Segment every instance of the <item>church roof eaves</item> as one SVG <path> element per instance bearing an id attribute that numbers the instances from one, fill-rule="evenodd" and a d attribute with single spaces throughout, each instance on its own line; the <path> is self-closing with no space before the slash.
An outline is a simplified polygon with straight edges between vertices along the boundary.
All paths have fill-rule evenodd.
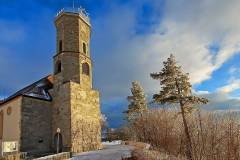
<path id="1" fill-rule="evenodd" d="M 18 91 L 12 95 L 5 99 L 0 101 L 0 106 L 20 96 L 31 97 L 31 98 L 35 98 L 43 100 L 51 101 L 52 99 L 50 95 L 49 98 L 46 98 L 38 96 L 35 93 L 35 95 L 31 92 L 36 88 L 40 88 L 44 90 L 48 90 L 52 88 L 53 86 L 53 76 L 51 75 L 49 75 L 33 83 Z M 40 86 L 42 87 L 39 87 L 37 86 L 41 83 L 43 83 L 44 84 Z M 49 93 L 45 93 L 48 95 L 49 95 Z"/>

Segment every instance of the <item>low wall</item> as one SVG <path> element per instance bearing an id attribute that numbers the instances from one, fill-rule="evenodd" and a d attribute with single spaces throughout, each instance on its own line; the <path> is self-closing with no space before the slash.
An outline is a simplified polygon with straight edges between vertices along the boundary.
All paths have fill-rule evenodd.
<path id="1" fill-rule="evenodd" d="M 12 155 L 5 155 L 4 157 L 0 157 L 0 160 L 22 160 L 26 159 L 26 153 L 16 153 Z"/>
<path id="2" fill-rule="evenodd" d="M 34 159 L 32 160 L 65 160 L 70 158 L 70 152 L 65 152 L 57 154 L 56 154 L 43 157 Z"/>

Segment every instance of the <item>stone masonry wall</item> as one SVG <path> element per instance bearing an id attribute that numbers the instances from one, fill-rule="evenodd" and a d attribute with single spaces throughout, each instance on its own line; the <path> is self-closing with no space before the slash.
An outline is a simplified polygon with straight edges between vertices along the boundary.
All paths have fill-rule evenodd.
<path id="1" fill-rule="evenodd" d="M 49 152 L 51 148 L 51 135 L 52 131 L 51 126 L 51 102 L 46 101 L 28 97 L 23 97 L 22 103 L 21 120 L 21 134 L 20 151 L 23 152 L 28 151 L 26 152 L 36 153 L 40 153 Z"/>
<path id="2" fill-rule="evenodd" d="M 95 90 L 83 88 L 79 84 L 71 82 L 71 121 L 72 131 L 71 129 L 72 141 L 72 152 L 80 152 L 100 149 L 101 147 L 101 136 L 100 115 L 100 111 L 99 92 Z"/>
<path id="3" fill-rule="evenodd" d="M 67 160 L 71 158 L 70 153 L 71 152 L 63 152 L 61 153 L 47 156 L 34 159 L 32 160 Z"/>
<path id="4" fill-rule="evenodd" d="M 75 82 L 80 83 L 80 65 L 79 60 L 80 62 L 79 54 L 70 52 L 66 52 L 62 53 L 57 55 L 59 56 L 55 56 L 54 59 L 55 68 L 59 66 L 56 65 L 60 62 L 61 62 L 61 72 L 57 74 L 55 74 L 55 82 L 59 83 L 60 85 L 63 83 L 70 81 L 70 80 Z"/>
<path id="5" fill-rule="evenodd" d="M 81 87 L 86 89 L 87 90 L 91 89 L 92 87 L 92 64 L 91 59 L 87 57 L 82 54 L 80 54 L 80 60 L 79 60 L 81 64 L 80 73 L 81 71 L 80 82 Z M 83 64 L 86 63 L 89 65 L 89 69 L 90 71 L 89 75 L 82 74 L 83 72 L 82 64 Z"/>
<path id="6" fill-rule="evenodd" d="M 53 91 L 53 99 L 52 118 L 52 138 L 56 134 L 57 128 L 60 128 L 62 136 L 63 142 L 64 151 L 69 151 L 71 147 L 71 123 L 70 101 L 70 86 L 69 82 L 61 85 L 55 85 Z"/>
<path id="7" fill-rule="evenodd" d="M 62 40 L 62 51 L 68 51 L 75 52 L 79 52 L 79 23 L 78 16 L 73 14 L 64 13 L 61 17 L 57 17 L 59 18 L 55 21 L 55 25 L 57 29 L 57 53 L 59 53 L 59 41 Z"/>

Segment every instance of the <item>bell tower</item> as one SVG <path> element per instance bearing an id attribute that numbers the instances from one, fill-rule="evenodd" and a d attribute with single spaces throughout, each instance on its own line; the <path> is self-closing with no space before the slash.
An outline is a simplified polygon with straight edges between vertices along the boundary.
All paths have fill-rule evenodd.
<path id="1" fill-rule="evenodd" d="M 100 149 L 101 147 L 100 111 L 99 92 L 93 89 L 92 82 L 92 61 L 90 55 L 90 38 L 91 26 L 89 18 L 84 9 L 69 9 L 65 10 L 61 10 L 57 15 L 55 20 L 56 32 L 56 53 L 53 59 L 54 68 L 53 107 L 52 114 L 53 136 L 53 140 L 57 129 L 61 130 L 62 143 L 63 150 L 75 152 L 79 152 Z M 53 147 L 54 145 L 56 142 L 53 142 Z"/>
<path id="2" fill-rule="evenodd" d="M 61 10 L 55 21 L 55 25 L 57 30 L 57 52 L 54 58 L 54 73 L 55 75 L 61 72 L 61 77 L 62 79 L 58 82 L 65 83 L 71 81 L 81 84 L 82 86 L 92 88 L 92 66 L 89 47 L 90 45 L 90 35 L 91 27 L 89 19 L 82 9 L 74 12 L 70 11 L 65 11 Z M 71 65 L 68 64 L 71 63 Z"/>

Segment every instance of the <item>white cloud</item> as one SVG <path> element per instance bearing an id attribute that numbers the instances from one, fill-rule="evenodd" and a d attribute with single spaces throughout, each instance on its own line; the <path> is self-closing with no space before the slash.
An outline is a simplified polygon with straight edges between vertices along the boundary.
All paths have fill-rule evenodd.
<path id="1" fill-rule="evenodd" d="M 195 94 L 201 95 L 205 96 L 204 95 L 210 94 L 210 92 L 208 91 L 203 90 L 200 90 L 192 92 Z"/>
<path id="2" fill-rule="evenodd" d="M 184 0 L 180 1 L 168 0 L 165 5 L 165 11 L 162 19 L 156 24 L 150 27 L 151 31 L 145 34 L 135 34 L 136 25 L 138 25 L 136 17 L 138 10 L 131 6 L 127 6 L 112 8 L 109 13 L 99 19 L 95 19 L 95 37 L 98 41 L 94 46 L 97 55 L 96 69 L 95 69 L 97 77 L 96 81 L 97 85 L 103 92 L 105 97 L 124 96 L 128 94 L 131 81 L 136 80 L 140 80 L 144 87 L 147 93 L 152 93 L 159 89 L 159 82 L 150 79 L 149 73 L 160 71 L 162 66 L 162 62 L 168 57 L 170 53 L 175 54 L 176 58 L 186 71 L 190 73 L 192 83 L 197 84 L 211 78 L 213 72 L 218 69 L 230 58 L 239 52 L 240 36 L 240 25 L 238 15 L 240 8 L 240 1 L 236 0 L 227 1 L 221 0 L 211 0 L 196 1 Z M 219 50 L 216 54 L 212 54 L 208 47 L 215 42 L 219 45 Z M 158 3 L 158 0 L 152 0 L 152 2 Z"/>
<path id="3" fill-rule="evenodd" d="M 239 46 L 240 42 L 240 24 L 238 20 L 238 12 L 240 8 L 240 2 L 236 0 L 231 0 L 231 2 L 222 0 L 211 0 L 195 1 L 197 0 L 190 1 L 186 0 L 175 2 L 177 1 L 167 1 L 166 8 L 165 20 L 163 25 L 167 26 L 168 30 L 175 30 L 173 37 L 181 40 L 178 40 L 184 44 L 175 49 L 178 55 L 179 53 L 182 64 L 190 72 L 193 83 L 199 83 L 205 80 L 210 78 L 213 71 L 218 69 L 225 62 L 240 50 Z M 219 44 L 220 48 L 219 52 L 215 55 L 210 54 L 208 47 L 211 43 L 216 42 Z M 181 51 L 181 47 L 186 50 L 185 56 Z M 173 41 L 172 46 L 177 42 Z M 201 62 L 205 60 L 205 64 Z M 186 58 L 186 53 L 188 55 Z"/>
<path id="4" fill-rule="evenodd" d="M 240 89 L 240 79 L 236 79 L 231 81 L 230 82 L 230 83 L 224 86 L 217 89 L 218 92 L 226 93 L 230 93 L 238 89 Z"/>
<path id="5" fill-rule="evenodd" d="M 208 99 L 209 101 L 209 103 L 205 105 L 201 106 L 205 109 L 208 110 L 239 110 L 240 108 L 240 100 L 239 98 L 231 97 L 229 93 L 221 92 L 213 92 L 215 93 L 211 93 L 202 95 L 204 97 Z"/>
<path id="6" fill-rule="evenodd" d="M 240 73 L 240 68 L 238 68 L 233 66 L 231 67 L 230 67 L 229 71 L 228 71 L 230 75 L 234 75 L 233 76 Z"/>
<path id="7" fill-rule="evenodd" d="M 193 91 L 195 92 L 193 93 L 206 98 L 210 101 L 209 102 L 207 105 L 203 105 L 203 108 L 209 110 L 239 110 L 240 108 L 240 98 L 232 96 L 231 93 L 239 89 L 240 89 L 240 79 L 235 79 L 234 77 L 230 77 L 228 83 L 225 85 L 216 89 L 214 92 L 202 91 Z"/>

